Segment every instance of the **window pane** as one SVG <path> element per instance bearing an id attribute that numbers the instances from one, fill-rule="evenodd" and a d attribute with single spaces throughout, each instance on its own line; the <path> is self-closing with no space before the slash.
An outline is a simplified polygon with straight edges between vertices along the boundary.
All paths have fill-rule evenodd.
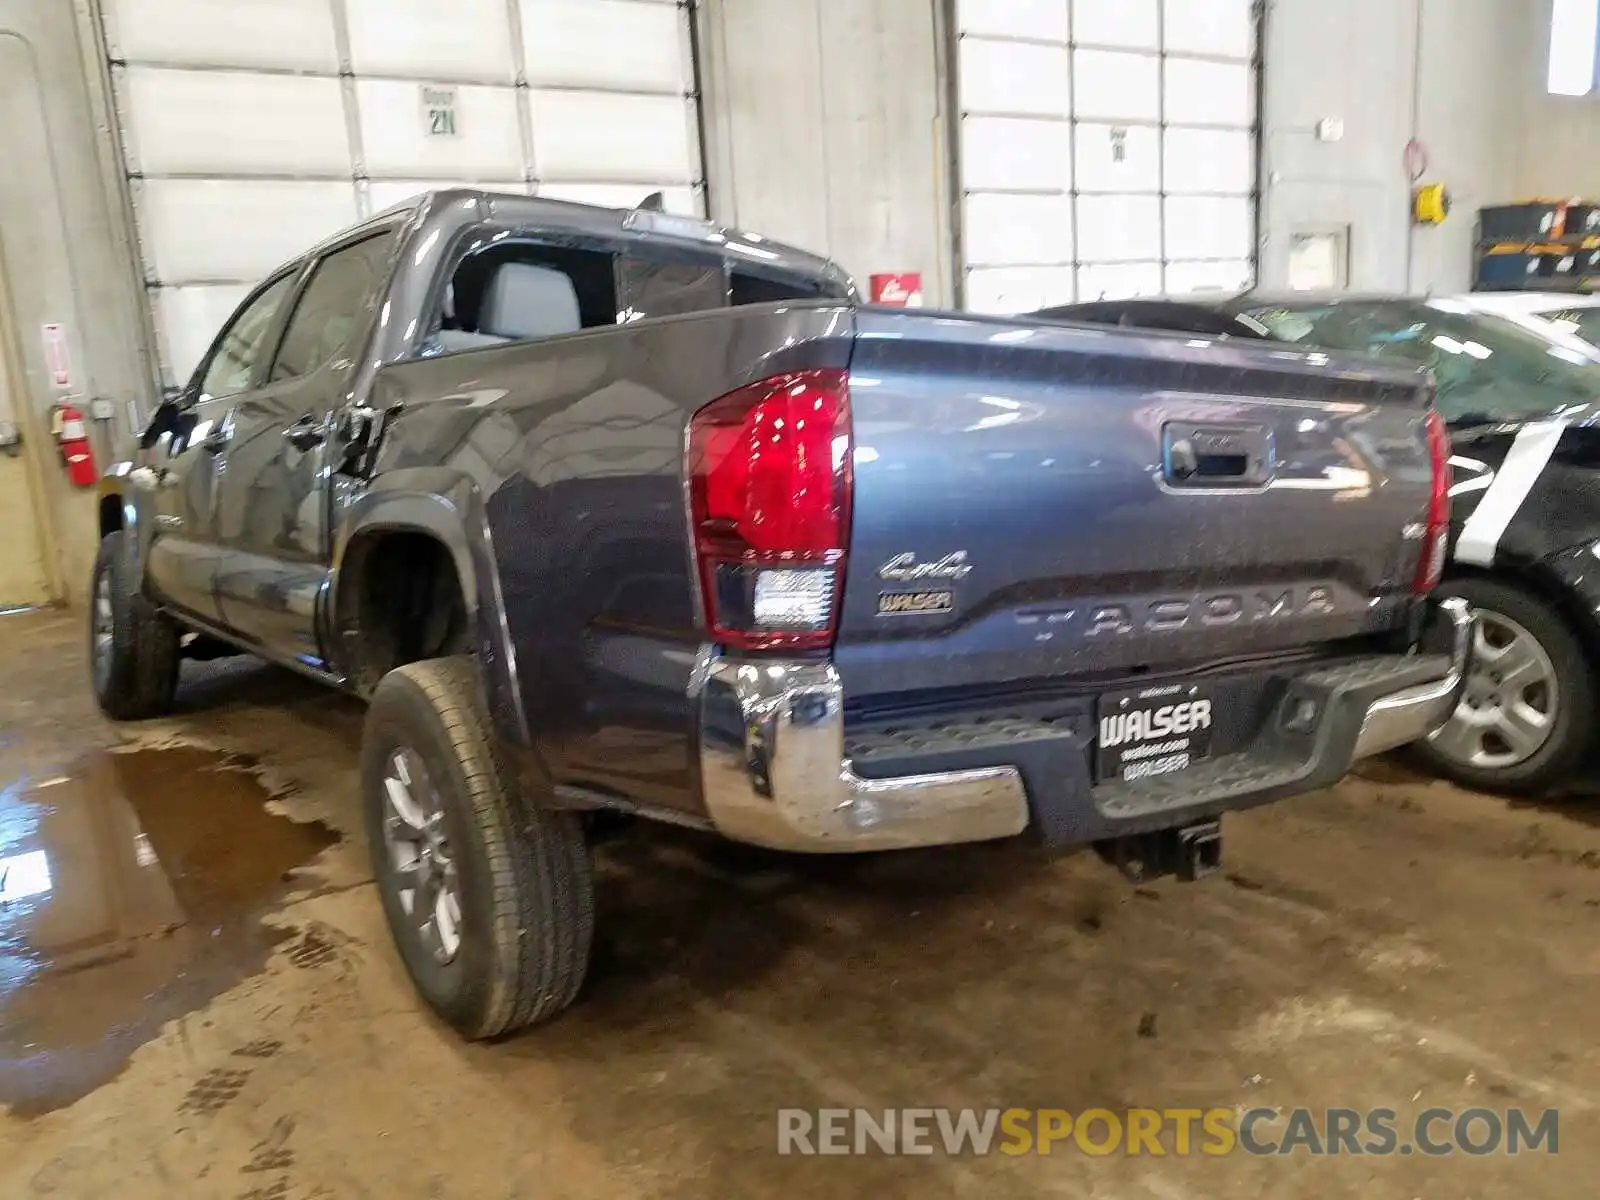
<path id="1" fill-rule="evenodd" d="M 1547 91 L 1553 94 L 1578 96 L 1589 95 L 1595 84 L 1597 32 L 1600 28 L 1600 0 L 1554 0 L 1552 12 L 1547 81 Z"/>
<path id="2" fill-rule="evenodd" d="M 969 113 L 1030 114 L 1067 117 L 1071 106 L 1069 53 L 1065 45 L 1059 47 L 986 40 L 964 36 L 960 41 L 959 66 L 962 105 Z"/>
<path id="3" fill-rule="evenodd" d="M 1088 50 L 1079 50 L 1074 55 L 1076 117 L 1080 119 L 1155 120 L 1160 114 L 1158 69 L 1160 61 L 1156 56 Z"/>
<path id="4" fill-rule="evenodd" d="M 1247 128 L 1253 124 L 1249 66 L 1203 60 L 1168 57 L 1165 61 L 1164 119 L 1171 123 L 1217 125 Z"/>
<path id="5" fill-rule="evenodd" d="M 1170 295 L 1180 295 L 1193 292 L 1214 291 L 1236 293 L 1249 288 L 1252 273 L 1249 261 L 1238 261 L 1190 263 L 1172 262 L 1167 264 L 1165 292 Z"/>
<path id="6" fill-rule="evenodd" d="M 961 184 L 969 190 L 1016 190 L 1065 191 L 1071 187 L 1070 126 L 1062 121 L 1027 119 L 968 117 L 962 120 Z"/>
<path id="7" fill-rule="evenodd" d="M 729 299 L 729 282 L 722 263 L 653 261 L 624 255 L 617 267 L 621 320 L 631 320 L 694 312 L 726 307 Z"/>
<path id="8" fill-rule="evenodd" d="M 1089 266 L 1080 268 L 1078 275 L 1078 291 L 1084 301 L 1121 299 L 1139 296 L 1156 296 L 1162 292 L 1161 264 L 1156 262 L 1109 266 Z"/>
<path id="9" fill-rule="evenodd" d="M 1165 132 L 1164 186 L 1169 193 L 1187 193 L 1202 192 L 1247 195 L 1251 192 L 1254 174 L 1252 136 L 1244 130 L 1200 129 L 1169 127 Z"/>
<path id="10" fill-rule="evenodd" d="M 1157 0 L 1075 0 L 1073 11 L 1073 41 L 1079 45 L 1110 45 L 1152 50 L 1158 49 L 1159 33 L 1157 14 Z"/>
<path id="11" fill-rule="evenodd" d="M 1600 347 L 1600 308 L 1585 308 L 1576 310 L 1569 314 L 1570 319 L 1577 327 L 1574 335 Z"/>
<path id="12" fill-rule="evenodd" d="M 1072 262 L 1072 201 L 1068 195 L 1042 196 L 974 193 L 966 198 L 965 240 L 967 261 L 972 265 L 1045 264 L 1066 264 Z"/>
<path id="13" fill-rule="evenodd" d="M 1067 39 L 1067 0 L 960 0 L 957 12 L 957 22 L 960 32 L 1058 41 L 1065 43 Z"/>
<path id="14" fill-rule="evenodd" d="M 1252 12 L 1252 0 L 1164 0 L 1165 48 L 1168 52 L 1202 54 L 1249 59 L 1253 50 L 1254 19 Z"/>
<path id="15" fill-rule="evenodd" d="M 731 276 L 731 302 L 734 306 L 773 303 L 789 300 L 813 299 L 826 296 L 846 298 L 844 288 L 815 279 L 793 279 L 782 281 L 734 271 Z"/>
<path id="16" fill-rule="evenodd" d="M 245 390 L 249 385 L 254 369 L 264 349 L 264 343 L 293 277 L 292 273 L 277 280 L 247 303 L 223 334 L 216 353 L 207 368 L 201 387 L 202 397 L 226 396 Z"/>
<path id="17" fill-rule="evenodd" d="M 385 233 L 339 250 L 322 260 L 301 296 L 287 328 L 272 371 L 273 382 L 298 377 L 320 368 L 346 347 L 365 322 L 368 306 L 387 275 L 394 236 Z"/>
<path id="18" fill-rule="evenodd" d="M 1166 199 L 1166 254 L 1173 259 L 1206 259 L 1247 258 L 1252 251 L 1253 223 L 1252 205 L 1248 198 L 1180 197 Z"/>
<path id="19" fill-rule="evenodd" d="M 1594 396 L 1596 365 L 1569 359 L 1547 338 L 1501 318 L 1449 312 L 1430 302 L 1398 300 L 1298 307 L 1281 305 L 1251 313 L 1281 339 L 1324 348 L 1363 352 L 1432 370 L 1436 382 L 1438 407 L 1448 420 L 1472 422 L 1539 416 L 1567 406 L 1587 404 Z"/>
<path id="20" fill-rule="evenodd" d="M 1156 192 L 1161 184 L 1160 133 L 1155 127 L 1081 123 L 1077 126 L 1075 139 L 1077 176 L 1080 189 L 1089 192 Z"/>
<path id="21" fill-rule="evenodd" d="M 966 305 L 971 311 L 997 313 L 1017 313 L 1030 311 L 1056 304 L 1072 303 L 1074 299 L 1073 274 L 1071 267 L 1006 267 L 969 270 L 966 283 Z"/>
<path id="22" fill-rule="evenodd" d="M 1161 255 L 1160 232 L 1160 199 L 1155 196 L 1080 196 L 1077 210 L 1077 234 L 1080 262 L 1124 262 L 1159 259 Z"/>

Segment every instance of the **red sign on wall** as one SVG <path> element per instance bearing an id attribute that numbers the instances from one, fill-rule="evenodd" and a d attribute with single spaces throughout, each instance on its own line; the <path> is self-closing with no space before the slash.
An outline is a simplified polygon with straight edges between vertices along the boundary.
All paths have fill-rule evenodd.
<path id="1" fill-rule="evenodd" d="M 870 298 L 872 303 L 890 306 L 909 307 L 923 307 L 922 282 L 920 272 L 904 272 L 900 273 L 880 273 L 870 275 Z"/>

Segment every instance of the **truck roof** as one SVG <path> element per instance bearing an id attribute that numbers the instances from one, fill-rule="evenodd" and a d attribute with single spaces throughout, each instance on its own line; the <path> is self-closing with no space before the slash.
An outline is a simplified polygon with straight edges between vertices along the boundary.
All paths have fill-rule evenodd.
<path id="1" fill-rule="evenodd" d="M 619 209 L 515 193 L 502 193 L 466 188 L 429 190 L 328 237 L 307 253 L 316 253 L 365 228 L 392 222 L 397 215 L 408 214 L 413 222 L 441 227 L 441 233 L 489 219 L 534 229 L 624 241 L 644 237 L 655 243 L 672 243 L 746 262 L 757 271 L 827 277 L 850 283 L 847 273 L 830 259 L 755 233 L 720 226 L 709 220 L 645 208 Z"/>

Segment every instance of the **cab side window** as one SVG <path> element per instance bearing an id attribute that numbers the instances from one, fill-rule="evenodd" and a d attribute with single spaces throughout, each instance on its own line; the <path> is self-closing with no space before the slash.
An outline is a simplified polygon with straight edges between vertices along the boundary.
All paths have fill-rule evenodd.
<path id="1" fill-rule="evenodd" d="M 272 367 L 271 382 L 278 382 L 307 375 L 333 360 L 367 325 L 370 305 L 389 273 L 394 234 L 383 233 L 335 250 L 321 259 L 296 304 Z"/>
<path id="2" fill-rule="evenodd" d="M 269 283 L 244 303 L 225 327 L 207 364 L 199 388 L 199 398 L 206 399 L 231 395 L 248 389 L 256 366 L 266 350 L 266 340 L 274 325 L 278 310 L 288 292 L 296 272 L 292 271 Z"/>
<path id="3" fill-rule="evenodd" d="M 832 286 L 819 280 L 792 278 L 780 279 L 752 274 L 735 269 L 731 273 L 730 300 L 734 306 L 773 303 L 788 300 L 807 300 L 827 297 L 843 299 L 847 298 L 847 293 L 842 287 Z"/>
<path id="4" fill-rule="evenodd" d="M 431 333 L 419 350 L 426 357 L 509 343 L 554 337 L 618 323 L 618 313 L 615 256 L 604 251 L 523 243 L 507 243 L 469 255 L 456 268 L 446 288 Z"/>
<path id="5" fill-rule="evenodd" d="M 618 264 L 619 310 L 624 321 L 691 313 L 727 307 L 729 299 L 729 281 L 721 260 L 698 256 L 646 257 L 640 254 L 624 253 Z"/>

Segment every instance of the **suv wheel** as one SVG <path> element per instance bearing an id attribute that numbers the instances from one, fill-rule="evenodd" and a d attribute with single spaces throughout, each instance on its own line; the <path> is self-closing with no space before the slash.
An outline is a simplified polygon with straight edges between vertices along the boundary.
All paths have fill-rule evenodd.
<path id="1" fill-rule="evenodd" d="M 573 1002 L 585 975 L 592 936 L 593 900 L 590 865 L 578 815 L 523 804 L 497 755 L 474 660 L 463 656 L 413 663 L 390 672 L 378 685 L 367 716 L 362 751 L 363 805 L 374 872 L 395 944 L 420 995 L 438 1015 L 470 1039 L 490 1038 L 552 1017 Z"/>
<path id="2" fill-rule="evenodd" d="M 180 666 L 180 629 L 142 594 L 131 558 L 131 545 L 125 532 L 115 531 L 102 539 L 95 563 L 89 606 L 89 659 L 92 684 L 98 704 L 107 715 L 122 721 L 162 716 L 171 711 Z"/>
<path id="3" fill-rule="evenodd" d="M 1467 580 L 1444 584 L 1439 593 L 1466 598 L 1474 618 L 1473 659 L 1460 706 L 1446 723 L 1419 746 L 1423 757 L 1440 773 L 1467 786 L 1490 791 L 1535 792 L 1561 782 L 1575 770 L 1588 747 L 1587 726 L 1595 689 L 1590 667 L 1578 639 L 1553 608 L 1520 588 L 1491 580 Z"/>

